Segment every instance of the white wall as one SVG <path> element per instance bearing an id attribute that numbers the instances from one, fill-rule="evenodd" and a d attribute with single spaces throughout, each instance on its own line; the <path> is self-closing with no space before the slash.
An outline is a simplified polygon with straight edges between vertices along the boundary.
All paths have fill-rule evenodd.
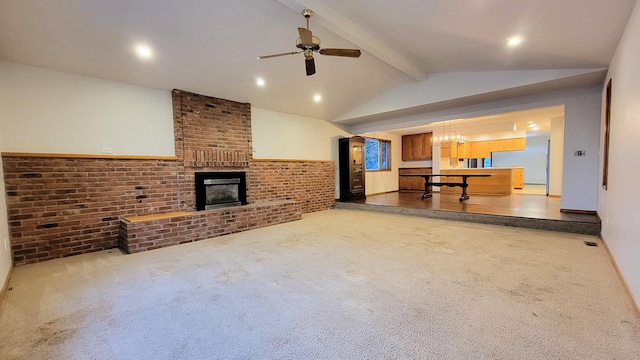
<path id="1" fill-rule="evenodd" d="M 366 195 L 383 193 L 387 192 L 396 191 L 399 189 L 399 180 L 398 169 L 400 164 L 402 164 L 402 142 L 401 135 L 385 132 L 373 132 L 375 133 L 358 134 L 363 137 L 375 138 L 383 140 L 391 140 L 391 171 L 367 171 L 365 174 L 365 187 Z"/>
<path id="2" fill-rule="evenodd" d="M 6 207 L 6 195 L 4 183 L 4 178 L 2 162 L 2 158 L 0 156 L 0 291 L 4 284 L 8 281 L 8 277 L 12 264 L 11 250 Z M 0 151 L 3 149 L 1 139 L 0 140 Z"/>
<path id="3" fill-rule="evenodd" d="M 323 120 L 305 117 L 252 107 L 251 111 L 252 127 L 253 157 L 257 159 L 319 160 L 333 160 L 338 161 L 338 138 L 353 136 L 347 132 Z"/>
<path id="4" fill-rule="evenodd" d="M 551 142 L 550 147 L 550 165 L 549 184 L 548 184 L 550 196 L 562 196 L 562 190 L 563 169 L 564 147 L 564 117 L 551 118 L 551 131 L 550 138 Z"/>
<path id="5" fill-rule="evenodd" d="M 110 148 L 113 154 L 175 156 L 174 146 L 171 92 L 152 89 L 18 64 L 0 61 L 0 135 L 6 152 L 22 152 L 96 154 L 102 153 L 104 148 Z"/>
<path id="6" fill-rule="evenodd" d="M 609 172 L 608 187 L 605 191 L 601 186 L 603 160 L 600 161 L 600 175 L 598 179 L 600 203 L 598 205 L 598 213 L 602 220 L 602 235 L 609 247 L 617 264 L 631 291 L 638 306 L 640 305 L 640 245 L 640 191 L 637 185 L 640 174 L 640 167 L 636 165 L 638 148 L 640 137 L 640 65 L 640 3 L 636 3 L 609 69 L 608 78 L 612 78 L 612 91 L 610 137 Z M 604 124 L 600 136 L 604 139 Z M 599 150 L 602 158 L 603 146 Z"/>
<path id="7" fill-rule="evenodd" d="M 564 134 L 563 175 L 561 209 L 569 209 L 595 211 L 597 207 L 597 200 L 599 164 L 601 95 L 599 90 L 596 98 L 594 93 L 577 95 L 568 100 L 565 105 Z M 576 156 L 575 151 L 585 151 L 585 156 Z"/>
<path id="8" fill-rule="evenodd" d="M 526 138 L 526 149 L 522 151 L 514 151 L 492 152 L 492 167 L 503 167 L 520 166 L 524 167 L 524 182 L 528 184 L 546 184 L 546 171 L 547 147 L 550 136 L 531 136 Z"/>
<path id="9" fill-rule="evenodd" d="M 333 160 L 335 164 L 335 178 L 336 182 L 335 197 L 339 197 L 338 139 L 353 136 L 347 132 L 323 120 L 299 116 L 252 107 L 251 112 L 253 155 L 255 159 L 313 160 Z"/>

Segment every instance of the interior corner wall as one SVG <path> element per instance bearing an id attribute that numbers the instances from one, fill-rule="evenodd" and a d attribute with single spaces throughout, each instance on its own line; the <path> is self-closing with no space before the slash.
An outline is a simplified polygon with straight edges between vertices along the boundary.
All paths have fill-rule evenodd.
<path id="1" fill-rule="evenodd" d="M 335 198 L 339 198 L 338 139 L 352 136 L 351 134 L 323 120 L 252 107 L 251 116 L 253 151 L 253 158 L 257 160 L 263 159 L 284 160 L 313 160 L 334 161 L 335 173 Z"/>
<path id="2" fill-rule="evenodd" d="M 562 196 L 562 191 L 564 144 L 564 118 L 562 117 L 551 118 L 550 150 L 549 163 L 549 183 L 548 185 L 549 195 L 554 196 Z"/>
<path id="3" fill-rule="evenodd" d="M 599 195 L 598 213 L 602 221 L 601 235 L 607 244 L 619 269 L 635 299 L 636 306 L 640 307 L 640 226 L 638 219 L 640 212 L 640 192 L 637 188 L 637 182 L 640 177 L 640 167 L 636 166 L 638 146 L 640 139 L 640 71 L 638 65 L 640 61 L 640 2 L 638 2 L 631 15 L 611 63 L 607 79 L 612 80 L 608 185 L 606 190 L 602 188 L 603 145 L 600 149 L 601 158 L 598 181 Z M 604 145 L 604 115 L 600 135 Z M 602 97 L 604 102 L 606 87 L 602 87 Z"/>
<path id="4" fill-rule="evenodd" d="M 8 225 L 6 203 L 6 195 L 4 183 L 4 175 L 3 170 L 2 159 L 0 156 L 0 292 L 2 289 L 4 284 L 8 281 L 8 277 L 10 274 L 10 270 L 12 266 L 12 259 L 9 233 L 8 229 Z M 2 144 L 0 140 L 0 150 L 2 150 Z M 2 294 L 1 293 L 0 298 L 1 300 Z"/>
<path id="5" fill-rule="evenodd" d="M 0 125 L 4 152 L 16 152 L 76 154 L 98 154 L 174 156 L 173 122 L 171 92 L 153 89 L 19 64 L 0 61 Z"/>

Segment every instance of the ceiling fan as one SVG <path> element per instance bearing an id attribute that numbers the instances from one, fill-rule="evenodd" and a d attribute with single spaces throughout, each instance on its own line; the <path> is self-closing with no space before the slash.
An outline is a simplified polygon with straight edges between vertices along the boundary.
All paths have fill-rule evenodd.
<path id="1" fill-rule="evenodd" d="M 306 74 L 309 76 L 315 74 L 315 64 L 313 56 L 314 52 L 318 52 L 322 55 L 333 56 L 337 56 L 357 58 L 361 55 L 361 51 L 358 49 L 321 48 L 320 47 L 320 39 L 312 35 L 312 33 L 309 29 L 309 18 L 313 15 L 313 11 L 308 9 L 302 10 L 302 14 L 306 19 L 307 28 L 298 28 L 300 37 L 296 41 L 296 47 L 302 50 L 298 51 L 290 52 L 261 56 L 257 59 L 267 59 L 282 56 L 303 53 L 305 57 Z"/>

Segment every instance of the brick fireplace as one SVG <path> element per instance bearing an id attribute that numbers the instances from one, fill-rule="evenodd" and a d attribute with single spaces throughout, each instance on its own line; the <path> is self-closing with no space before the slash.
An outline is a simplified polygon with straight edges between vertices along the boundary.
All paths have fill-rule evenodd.
<path id="1" fill-rule="evenodd" d="M 334 201 L 334 165 L 333 161 L 265 160 L 252 158 L 251 120 L 250 104 L 242 103 L 176 90 L 172 92 L 176 157 L 33 154 L 2 153 L 3 158 L 10 233 L 14 263 L 18 265 L 118 247 L 119 234 L 138 231 L 140 242 L 120 241 L 120 246 L 127 245 L 126 252 L 135 252 L 213 237 L 298 219 L 301 213 L 330 209 Z M 196 173 L 245 173 L 246 206 L 197 211 Z M 122 230 L 124 219 L 130 219 L 128 229 Z"/>
<path id="2" fill-rule="evenodd" d="M 226 207 L 246 205 L 246 176 L 245 172 L 195 172 L 196 203 L 196 210 L 200 211 Z"/>

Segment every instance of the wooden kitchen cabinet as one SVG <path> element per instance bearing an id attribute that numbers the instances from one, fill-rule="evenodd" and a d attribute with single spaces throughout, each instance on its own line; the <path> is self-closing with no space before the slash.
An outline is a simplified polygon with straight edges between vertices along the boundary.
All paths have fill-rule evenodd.
<path id="1" fill-rule="evenodd" d="M 451 146 L 447 144 L 448 145 L 440 145 L 440 158 L 447 158 L 451 157 Z"/>
<path id="2" fill-rule="evenodd" d="M 458 144 L 457 147 L 457 157 L 460 158 L 469 158 L 469 149 L 468 142 L 464 142 L 466 143 Z"/>
<path id="3" fill-rule="evenodd" d="M 514 183 L 514 188 L 517 189 L 523 189 L 524 185 L 524 168 L 521 168 L 517 167 L 513 169 Z"/>
<path id="4" fill-rule="evenodd" d="M 489 141 L 489 152 L 500 151 L 514 151 L 525 150 L 526 146 L 526 138 L 514 138 L 510 139 L 503 139 L 493 140 Z"/>
<path id="5" fill-rule="evenodd" d="M 402 160 L 405 161 L 428 160 L 432 159 L 431 137 L 433 133 L 423 133 L 421 134 L 406 135 L 402 136 Z"/>
<path id="6" fill-rule="evenodd" d="M 470 147 L 469 148 L 469 158 L 486 158 L 490 157 L 489 145 L 489 141 L 475 141 L 469 143 Z"/>
<path id="7" fill-rule="evenodd" d="M 468 141 L 463 144 L 459 144 L 457 149 L 458 151 L 457 158 L 489 158 L 491 152 L 508 151 L 518 151 L 526 149 L 526 138 L 513 138 L 511 139 L 502 139 L 483 141 L 474 141 L 470 142 Z"/>
<path id="8" fill-rule="evenodd" d="M 424 191 L 424 186 L 425 180 L 423 177 L 415 176 L 404 176 L 402 175 L 417 174 L 431 174 L 433 170 L 429 167 L 421 167 L 419 168 L 399 168 L 399 190 L 410 191 Z"/>
<path id="9" fill-rule="evenodd" d="M 509 145 L 509 150 L 512 151 L 518 151 L 525 150 L 526 148 L 526 138 L 522 137 L 524 138 L 518 138 L 508 139 L 510 140 Z"/>

